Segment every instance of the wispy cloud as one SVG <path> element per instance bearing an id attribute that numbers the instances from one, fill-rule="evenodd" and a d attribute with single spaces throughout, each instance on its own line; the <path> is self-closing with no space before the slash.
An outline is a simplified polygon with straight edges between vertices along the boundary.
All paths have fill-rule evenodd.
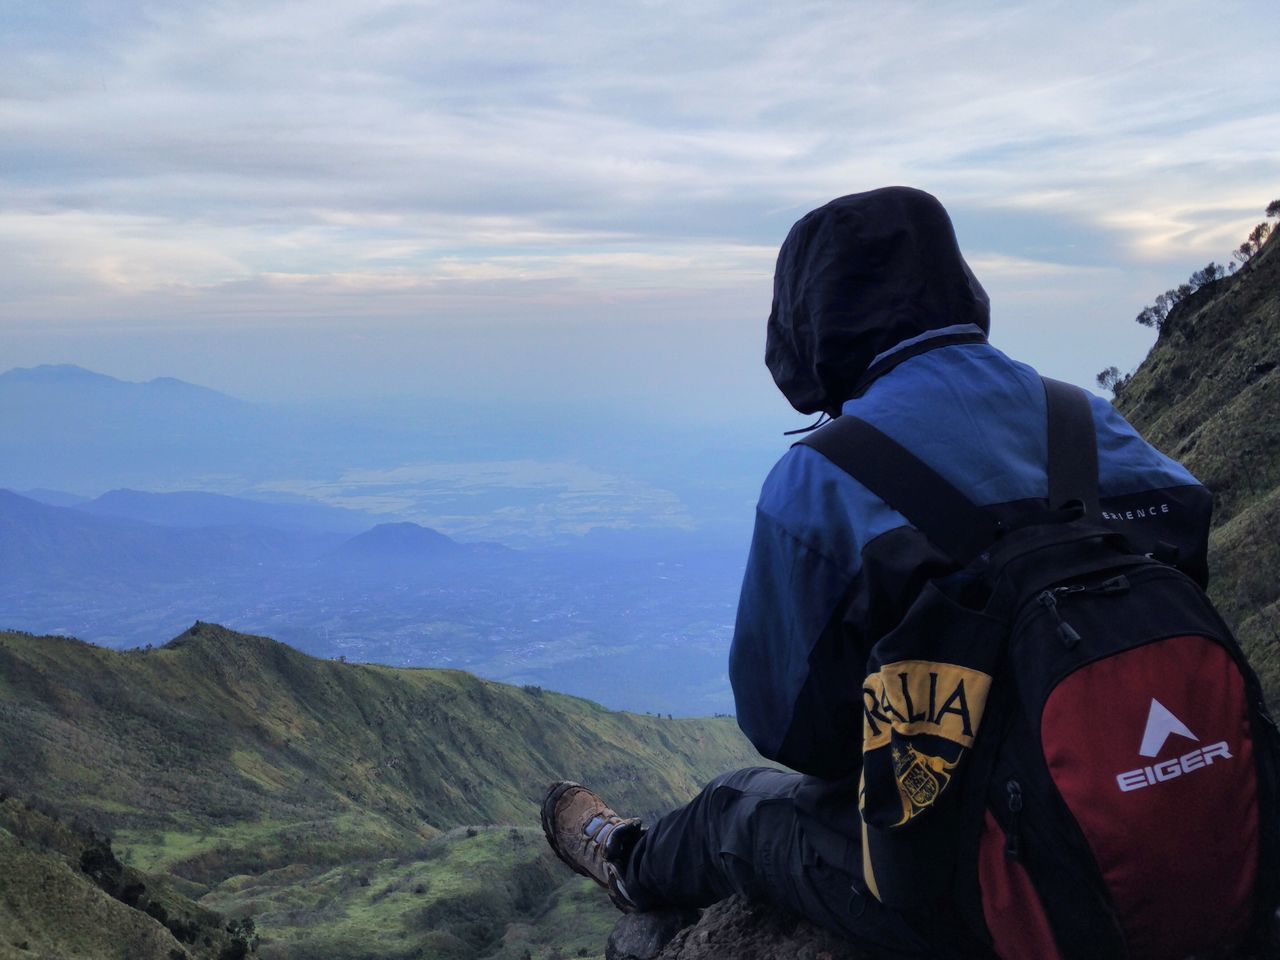
<path id="1" fill-rule="evenodd" d="M 417 4 L 379 0 L 344 3 L 118 3 L 87 0 L 11 17 L 0 43 L 0 325 L 185 318 L 189 323 L 280 318 L 501 316 L 527 308 L 598 313 L 620 299 L 725 296 L 747 290 L 766 300 L 773 250 L 794 217 L 837 194 L 898 181 L 933 190 L 953 209 L 966 246 L 1006 290 L 1031 294 L 1044 271 L 1131 266 L 1180 272 L 1211 257 L 1224 258 L 1280 185 L 1280 107 L 1273 96 L 1280 70 L 1259 29 L 1272 18 L 1267 3 L 1235 3 L 1210 11 L 1193 2 L 1114 4 L 812 2 L 750 9 L 729 2 L 601 4 Z M 1026 224 L 1046 226 L 1029 246 Z"/>

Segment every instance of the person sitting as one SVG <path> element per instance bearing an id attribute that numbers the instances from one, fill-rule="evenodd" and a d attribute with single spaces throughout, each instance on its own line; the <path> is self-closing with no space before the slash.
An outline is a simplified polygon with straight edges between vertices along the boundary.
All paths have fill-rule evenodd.
<path id="1" fill-rule="evenodd" d="M 958 570 L 949 556 L 897 511 L 809 445 L 796 444 L 781 457 L 761 489 L 729 658 L 738 724 L 763 757 L 789 768 L 756 767 L 727 773 L 713 780 L 693 801 L 646 826 L 618 814 L 582 784 L 553 783 L 542 806 L 542 826 L 555 853 L 574 870 L 597 881 L 623 911 L 706 906 L 735 894 L 775 903 L 843 935 L 876 957 L 966 955 L 942 916 L 928 930 L 880 901 L 866 879 L 859 799 L 867 664 L 871 648 L 900 622 L 926 584 Z M 988 341 L 990 300 L 961 253 L 950 218 L 936 198 L 914 188 L 891 187 L 838 198 L 799 219 L 779 249 L 764 359 L 778 387 L 795 409 L 805 414 L 852 415 L 874 426 L 932 468 L 979 506 L 1010 520 L 1047 507 L 1046 392 L 1037 371 L 1008 357 Z M 1092 396 L 1103 516 L 1141 550 L 1171 547 L 1178 567 L 1204 585 L 1211 498 L 1188 471 L 1147 444 L 1107 401 Z M 1163 505 L 1139 523 L 1126 518 L 1126 505 L 1139 500 Z"/>

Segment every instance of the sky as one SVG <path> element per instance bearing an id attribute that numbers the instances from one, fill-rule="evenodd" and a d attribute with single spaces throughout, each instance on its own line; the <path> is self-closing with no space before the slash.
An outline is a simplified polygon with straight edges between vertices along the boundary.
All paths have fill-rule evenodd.
<path id="1" fill-rule="evenodd" d="M 1212 259 L 1224 263 L 1280 189 L 1280 76 L 1271 3 L 794 2 L 464 3 L 0 0 L 0 368 L 70 362 L 130 380 L 172 375 L 253 400 L 301 401 L 414 396 L 507 403 L 551 411 L 632 410 L 661 421 L 797 425 L 761 363 L 775 251 L 795 219 L 833 197 L 898 182 L 932 191 L 951 212 L 963 250 L 993 300 L 992 342 L 1048 374 L 1086 384 L 1105 366 L 1136 366 L 1154 337 L 1131 319 L 1153 296 Z"/>

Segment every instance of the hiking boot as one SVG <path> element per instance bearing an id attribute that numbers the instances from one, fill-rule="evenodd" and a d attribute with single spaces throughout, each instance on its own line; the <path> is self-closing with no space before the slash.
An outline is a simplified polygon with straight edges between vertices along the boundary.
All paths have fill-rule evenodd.
<path id="1" fill-rule="evenodd" d="M 615 905 L 624 912 L 631 913 L 637 908 L 628 898 L 621 882 L 621 874 L 631 850 L 642 833 L 641 820 L 620 818 L 596 794 L 574 782 L 560 781 L 551 785 L 541 807 L 541 823 L 549 845 L 561 860 L 576 872 L 592 879 L 605 888 Z"/>

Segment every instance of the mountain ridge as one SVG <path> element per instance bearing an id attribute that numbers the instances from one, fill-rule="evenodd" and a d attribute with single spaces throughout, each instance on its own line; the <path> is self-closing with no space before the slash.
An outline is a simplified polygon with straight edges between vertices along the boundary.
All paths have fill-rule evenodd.
<path id="1" fill-rule="evenodd" d="M 65 638 L 0 631 L 0 795 L 35 796 L 61 817 L 86 821 L 112 836 L 123 863 L 165 880 L 200 904 L 232 918 L 255 916 L 266 957 L 322 956 L 336 958 L 432 956 L 518 960 L 527 948 L 546 958 L 556 943 L 582 950 L 602 942 L 613 917 L 608 901 L 554 862 L 535 824 L 545 784 L 565 776 L 597 785 L 628 812 L 650 818 L 689 799 L 708 779 L 725 769 L 761 762 L 730 718 L 683 720 L 613 712 L 582 698 L 489 682 L 459 671 L 352 664 L 310 657 L 278 641 L 199 622 L 159 648 L 120 652 Z"/>
<path id="2" fill-rule="evenodd" d="M 462 544 L 437 530 L 407 521 L 381 523 L 347 540 L 336 549 L 335 554 L 344 558 L 354 560 L 381 559 L 437 559 L 442 557 L 455 556 L 464 549 Z"/>
<path id="3" fill-rule="evenodd" d="M 0 684 L 9 708 L 0 721 L 12 757 L 5 774 L 38 783 L 42 767 L 21 750 L 62 757 L 61 766 L 74 766 L 94 759 L 74 744 L 100 737 L 103 750 L 119 754 L 119 775 L 140 782 L 155 774 L 151 789 L 175 790 L 175 778 L 210 770 L 208 750 L 225 759 L 247 742 L 286 778 L 268 788 L 255 779 L 250 759 L 227 790 L 226 804 L 252 806 L 266 801 L 347 808 L 354 792 L 328 775 L 315 787 L 303 787 L 318 762 L 366 782 L 359 794 L 380 806 L 393 829 L 428 833 L 480 820 L 493 823 L 534 817 L 544 782 L 563 772 L 617 784 L 623 798 L 638 810 L 653 811 L 669 798 L 688 794 L 723 767 L 695 757 L 713 731 L 726 760 L 748 761 L 755 754 L 730 720 L 669 720 L 612 712 L 585 699 L 482 680 L 462 671 L 343 663 L 316 659 L 277 641 L 200 622 L 153 651 L 114 651 L 70 638 L 0 633 Z M 119 729 L 146 743 L 180 742 L 182 763 L 153 771 L 142 756 L 121 751 Z M 142 806 L 128 816 L 107 816 L 106 826 L 159 827 L 169 819 Z M 584 731 L 594 728 L 629 751 L 597 760 Z M 681 750 L 693 768 L 666 771 L 640 743 L 649 738 L 665 760 L 671 750 Z M 128 792 L 102 782 L 84 796 L 129 807 Z M 500 784 L 480 797 L 475 788 L 495 767 L 520 785 Z M 64 730 L 74 720 L 77 739 L 33 738 L 33 729 Z M 69 814 L 96 809 L 67 797 Z M 527 730 L 532 739 L 515 751 L 509 743 Z M 421 743 L 436 759 L 409 759 Z M 15 706 L 27 717 L 25 727 L 12 721 Z M 646 767 L 645 787 L 630 777 Z M 403 797 L 417 796 L 406 818 Z M 377 764 L 398 756 L 398 761 L 376 773 Z M 448 760 L 448 777 L 433 763 Z"/>
<path id="4" fill-rule="evenodd" d="M 85 513 L 129 519 L 169 526 L 204 527 L 227 525 L 255 525 L 278 529 L 356 534 L 367 530 L 381 522 L 376 515 L 332 506 L 316 501 L 270 501 L 199 491 L 145 491 L 126 488 L 115 488 L 74 506 Z"/>
<path id="5" fill-rule="evenodd" d="M 49 384 L 90 384 L 110 389 L 127 388 L 151 388 L 156 391 L 163 391 L 167 394 L 182 393 L 193 395 L 213 396 L 244 404 L 248 402 L 212 388 L 168 376 L 154 377 L 145 381 L 127 380 L 88 369 L 75 364 L 41 364 L 31 367 L 14 367 L 0 373 L 0 383 Z"/>
<path id="6" fill-rule="evenodd" d="M 739 555 L 663 552 L 632 557 L 620 543 L 611 553 L 517 549 L 484 541 L 459 541 L 460 548 L 398 552 L 380 549 L 377 536 L 343 552 L 348 534 L 240 525 L 165 526 L 163 512 L 147 507 L 146 520 L 97 515 L 93 510 L 56 506 L 0 492 L 0 626 L 82 638 L 118 649 L 164 642 L 199 618 L 247 632 L 271 635 L 311 654 L 393 664 L 453 666 L 506 682 L 560 689 L 617 707 L 697 716 L 729 711 L 732 703 L 724 667 L 741 567 Z M 406 528 L 430 540 L 424 526 Z"/>
<path id="7" fill-rule="evenodd" d="M 1210 539 L 1210 596 L 1235 632 L 1261 677 L 1273 712 L 1280 713 L 1280 544 L 1273 532 L 1280 528 L 1280 254 L 1274 241 L 1266 243 L 1244 268 L 1202 290 L 1170 311 L 1149 354 L 1116 396 L 1116 406 L 1150 442 L 1185 465 L 1214 495 L 1214 516 Z"/>

